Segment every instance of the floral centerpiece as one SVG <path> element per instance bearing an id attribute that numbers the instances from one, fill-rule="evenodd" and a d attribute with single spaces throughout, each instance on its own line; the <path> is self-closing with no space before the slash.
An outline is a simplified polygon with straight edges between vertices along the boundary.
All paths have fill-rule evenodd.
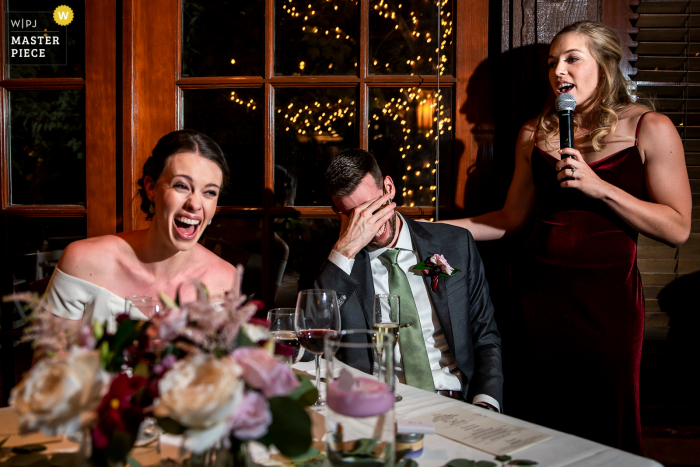
<path id="1" fill-rule="evenodd" d="M 101 323 L 77 322 L 55 319 L 45 301 L 31 295 L 16 295 L 10 298 L 25 300 L 33 311 L 26 337 L 48 355 L 36 364 L 11 392 L 10 403 L 17 412 L 21 432 L 40 431 L 48 435 L 83 433 L 91 448 L 83 450 L 86 459 L 97 465 L 123 465 L 136 440 L 140 425 L 148 417 L 154 417 L 164 432 L 182 435 L 182 447 L 192 454 L 192 461 L 213 450 L 230 453 L 230 464 L 236 464 L 247 442 L 254 440 L 268 446 L 274 445 L 283 455 L 296 456 L 307 451 L 311 443 L 311 421 L 304 408 L 316 400 L 317 392 L 306 377 L 296 375 L 276 357 L 288 354 L 290 350 L 274 342 L 264 320 L 252 318 L 262 303 L 249 301 L 235 289 L 226 293 L 223 302 L 212 303 L 204 286 L 197 284 L 198 292 L 195 302 L 185 303 L 161 295 L 165 308 L 149 322 L 130 319 L 127 315 L 118 316 L 116 333 L 108 334 Z"/>

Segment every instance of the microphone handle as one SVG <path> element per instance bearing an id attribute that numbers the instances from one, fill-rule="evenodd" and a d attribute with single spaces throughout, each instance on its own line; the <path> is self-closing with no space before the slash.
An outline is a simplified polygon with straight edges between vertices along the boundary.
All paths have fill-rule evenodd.
<path id="1" fill-rule="evenodd" d="M 561 149 L 568 148 L 574 148 L 574 138 L 573 115 L 573 111 L 569 110 L 564 110 L 559 112 L 560 147 Z M 570 157 L 571 156 L 563 153 L 562 158 Z"/>
<path id="2" fill-rule="evenodd" d="M 574 138 L 573 115 L 573 110 L 563 110 L 558 113 L 559 117 L 560 147 L 560 149 L 569 148 L 574 148 Z M 572 157 L 568 154 L 561 154 L 562 159 Z M 564 177 L 561 181 L 574 180 L 572 177 Z"/>

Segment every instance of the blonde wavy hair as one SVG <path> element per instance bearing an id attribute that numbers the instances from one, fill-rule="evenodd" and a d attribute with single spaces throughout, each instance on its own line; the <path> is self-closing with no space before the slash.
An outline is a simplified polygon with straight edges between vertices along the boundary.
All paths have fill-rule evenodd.
<path id="1" fill-rule="evenodd" d="M 619 66 L 623 56 L 623 52 L 621 42 L 615 30 L 598 22 L 584 20 L 565 27 L 553 38 L 552 43 L 560 37 L 570 33 L 578 33 L 587 37 L 589 50 L 598 65 L 599 81 L 596 90 L 589 100 L 592 104 L 589 116 L 595 127 L 591 133 L 592 146 L 597 153 L 606 147 L 603 138 L 609 134 L 614 134 L 619 119 L 617 113 L 621 109 L 636 102 L 638 98 L 631 91 L 628 83 Z M 545 138 L 545 142 L 548 146 L 550 139 L 558 132 L 559 120 L 554 107 L 554 100 L 550 98 L 538 118 L 538 126 L 541 130 Z M 580 116 L 574 115 L 574 132 L 580 127 Z M 652 105 L 637 103 L 652 110 Z"/>

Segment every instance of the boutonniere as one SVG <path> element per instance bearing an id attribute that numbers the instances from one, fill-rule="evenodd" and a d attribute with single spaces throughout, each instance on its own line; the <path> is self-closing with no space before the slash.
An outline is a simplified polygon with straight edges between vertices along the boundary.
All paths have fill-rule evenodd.
<path id="1" fill-rule="evenodd" d="M 461 271 L 450 266 L 442 254 L 434 254 L 426 259 L 425 262 L 421 262 L 413 266 L 412 269 L 421 270 L 423 274 L 429 275 L 431 278 L 432 291 L 437 291 L 438 279 L 440 277 L 449 277 Z"/>

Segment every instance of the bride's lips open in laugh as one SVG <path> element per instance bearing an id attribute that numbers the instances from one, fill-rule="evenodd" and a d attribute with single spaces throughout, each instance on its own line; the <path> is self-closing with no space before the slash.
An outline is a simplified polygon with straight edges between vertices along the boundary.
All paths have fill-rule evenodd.
<path id="1" fill-rule="evenodd" d="M 175 228 L 174 229 L 178 236 L 186 240 L 191 240 L 196 238 L 202 222 L 202 220 L 183 216 L 178 216 L 174 218 L 173 223 Z"/>

